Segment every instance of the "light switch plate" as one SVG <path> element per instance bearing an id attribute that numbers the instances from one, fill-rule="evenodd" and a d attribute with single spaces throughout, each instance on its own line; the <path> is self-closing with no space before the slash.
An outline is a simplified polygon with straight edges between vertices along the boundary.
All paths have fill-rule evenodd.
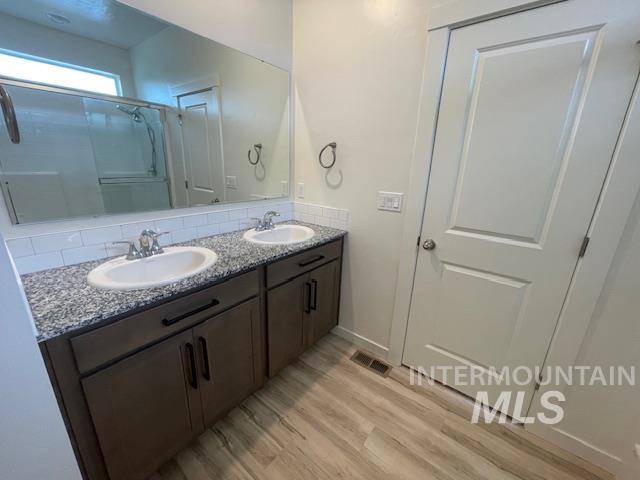
<path id="1" fill-rule="evenodd" d="M 304 198 L 305 196 L 305 184 L 301 182 L 298 182 L 296 185 L 296 197 L 299 198 Z"/>
<path id="2" fill-rule="evenodd" d="M 237 177 L 235 176 L 226 176 L 225 179 L 225 184 L 226 188 L 233 189 L 237 189 Z"/>
<path id="3" fill-rule="evenodd" d="M 285 180 L 282 180 L 281 183 L 281 194 L 284 196 L 288 196 L 289 194 L 289 182 Z"/>
<path id="4" fill-rule="evenodd" d="M 640 458 L 640 444 L 635 444 L 635 450 L 636 456 L 637 456 L 639 460 Z"/>
<path id="5" fill-rule="evenodd" d="M 379 191 L 377 199 L 377 206 L 378 210 L 390 211 L 395 212 L 402 212 L 403 195 L 402 193 Z"/>

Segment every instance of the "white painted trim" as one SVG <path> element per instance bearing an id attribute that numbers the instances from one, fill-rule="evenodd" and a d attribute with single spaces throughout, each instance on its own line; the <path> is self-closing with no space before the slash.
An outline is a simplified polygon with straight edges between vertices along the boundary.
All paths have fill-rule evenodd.
<path id="1" fill-rule="evenodd" d="M 183 83 L 170 86 L 170 92 L 172 97 L 178 97 L 209 90 L 220 86 L 220 78 L 218 74 L 213 74 L 185 83 Z"/>
<path id="2" fill-rule="evenodd" d="M 428 179 L 435 136 L 436 125 L 450 33 L 449 29 L 441 29 L 429 33 L 424 71 L 418 120 L 410 178 L 410 183 L 406 203 L 402 237 L 400 245 L 399 266 L 389 344 L 389 361 L 395 365 L 401 364 L 408 321 L 418 248 L 417 242 L 422 226 Z"/>
<path id="3" fill-rule="evenodd" d="M 458 0 L 454 2 L 445 4 L 435 8 L 430 13 L 428 27 L 429 30 L 439 29 L 444 27 L 455 28 L 526 10 L 564 1 L 566 0 Z"/>
<path id="4" fill-rule="evenodd" d="M 640 151 L 640 81 L 636 86 L 629 110 L 612 161 L 589 231 L 590 240 L 588 252 L 579 262 L 544 365 L 563 367 L 575 365 L 612 263 L 640 188 L 640 163 L 637 156 Z M 619 472 L 626 468 L 618 458 L 591 445 L 584 439 L 578 439 L 552 426 L 537 424 L 526 426 L 528 430 L 600 465 L 604 468 Z M 533 406 L 540 405 L 540 396 L 554 386 L 546 386 L 539 389 L 532 402 Z M 530 413 L 533 417 L 538 412 L 534 409 Z"/>
<path id="5" fill-rule="evenodd" d="M 388 348 L 377 343 L 339 325 L 332 330 L 332 333 L 369 352 L 382 359 L 387 359 L 388 353 Z"/>

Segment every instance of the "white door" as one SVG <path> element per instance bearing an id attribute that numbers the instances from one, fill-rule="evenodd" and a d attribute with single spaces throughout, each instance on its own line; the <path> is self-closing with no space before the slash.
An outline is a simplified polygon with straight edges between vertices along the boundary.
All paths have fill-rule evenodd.
<path id="1" fill-rule="evenodd" d="M 494 369 L 542 366 L 605 177 L 638 72 L 640 29 L 640 2 L 633 0 L 579 0 L 548 6 L 454 30 L 451 34 L 420 244 L 431 238 L 436 244 L 432 251 L 420 247 L 403 362 L 414 367 L 476 367 L 486 382 Z M 480 390 L 488 390 L 493 402 L 504 387 L 490 388 L 458 382 L 449 372 L 446 383 L 473 397 Z M 535 380 L 524 386 L 510 389 L 527 393 L 525 406 L 529 405 L 535 386 Z M 444 382 L 444 370 L 435 370 L 435 378 Z"/>
<path id="2" fill-rule="evenodd" d="M 221 118 L 216 87 L 205 91 L 184 95 L 178 97 L 182 116 L 182 128 L 184 145 L 185 171 L 187 179 L 186 185 L 189 205 L 198 205 L 215 203 L 224 201 L 224 180 L 223 155 L 221 133 Z"/>

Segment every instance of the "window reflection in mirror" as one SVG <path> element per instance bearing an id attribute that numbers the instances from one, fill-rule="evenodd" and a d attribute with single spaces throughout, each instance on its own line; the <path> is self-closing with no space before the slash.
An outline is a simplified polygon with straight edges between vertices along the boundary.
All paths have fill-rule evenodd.
<path id="1" fill-rule="evenodd" d="M 161 21 L 110 0 L 97 0 L 89 4 L 54 1 L 23 0 L 0 3 L 0 84 L 13 105 L 16 116 L 0 118 L 0 171 L 3 199 L 12 223 L 28 223 L 70 218 L 166 209 L 199 205 L 287 197 L 289 186 L 289 73 L 213 41 Z M 20 132 L 20 143 L 11 142 L 9 122 L 14 122 Z"/>

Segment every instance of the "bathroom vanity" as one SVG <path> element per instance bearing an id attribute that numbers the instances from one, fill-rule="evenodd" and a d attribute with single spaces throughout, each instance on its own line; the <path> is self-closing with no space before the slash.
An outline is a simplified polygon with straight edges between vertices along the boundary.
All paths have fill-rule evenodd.
<path id="1" fill-rule="evenodd" d="M 190 242 L 216 251 L 220 261 L 203 274 L 166 287 L 130 292 L 101 291 L 86 284 L 86 274 L 98 261 L 25 276 L 24 281 L 39 332 L 41 349 L 83 473 L 87 479 L 144 479 L 219 419 L 296 358 L 337 324 L 338 317 L 343 239 L 343 231 L 313 225 L 316 235 L 310 240 L 296 244 L 272 246 L 250 245 L 236 232 Z"/>

